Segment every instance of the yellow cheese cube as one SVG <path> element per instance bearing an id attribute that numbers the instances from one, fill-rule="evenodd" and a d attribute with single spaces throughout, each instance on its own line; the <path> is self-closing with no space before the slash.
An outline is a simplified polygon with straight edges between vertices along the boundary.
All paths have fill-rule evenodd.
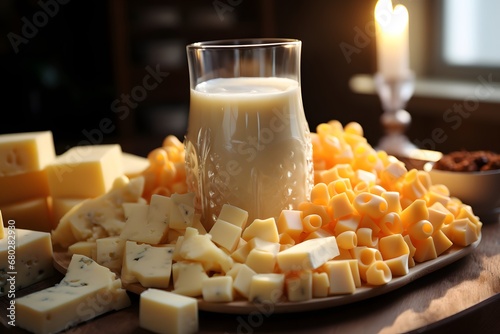
<path id="1" fill-rule="evenodd" d="M 329 205 L 332 215 L 334 219 L 340 219 L 352 215 L 355 211 L 346 193 L 345 192 L 338 194 L 334 195 L 330 200 Z"/>
<path id="2" fill-rule="evenodd" d="M 437 258 L 437 253 L 434 244 L 432 235 L 425 239 L 421 240 L 412 239 L 412 242 L 415 247 L 415 253 L 413 257 L 416 262 L 423 262 Z"/>
<path id="3" fill-rule="evenodd" d="M 480 234 L 478 226 L 472 222 L 469 218 L 462 218 L 456 219 L 451 223 L 450 222 L 449 227 L 445 232 L 450 240 L 455 244 L 464 247 L 469 245 L 474 242 L 478 240 Z"/>
<path id="4" fill-rule="evenodd" d="M 328 275 L 326 272 L 313 272 L 312 275 L 312 294 L 314 298 L 319 298 L 328 296 L 330 283 Z"/>
<path id="5" fill-rule="evenodd" d="M 325 263 L 323 267 L 325 272 L 327 273 L 330 281 L 329 288 L 329 294 L 332 295 L 347 294 L 351 294 L 355 292 L 356 288 L 352 272 L 350 263 L 345 260 L 333 260 Z"/>
<path id="6" fill-rule="evenodd" d="M 239 243 L 241 236 L 242 232 L 242 228 L 240 226 L 234 225 L 226 221 L 218 218 L 208 233 L 212 236 L 212 241 L 221 247 L 225 248 L 227 251 L 232 252 L 235 250 Z"/>
<path id="7" fill-rule="evenodd" d="M 236 275 L 233 281 L 233 288 L 242 296 L 249 299 L 250 293 L 250 286 L 253 278 L 257 273 L 245 264 L 241 264 L 238 268 Z"/>
<path id="8" fill-rule="evenodd" d="M 174 288 L 173 292 L 179 294 L 186 296 L 194 297 L 202 295 L 202 282 L 209 277 L 208 276 L 205 271 L 201 263 L 195 262 L 180 261 L 173 263 L 172 268 L 172 273 Z"/>
<path id="9" fill-rule="evenodd" d="M 93 198 L 104 194 L 110 190 L 115 179 L 123 175 L 122 156 L 121 147 L 117 144 L 110 145 L 100 145 L 78 146 L 71 148 L 57 158 L 47 166 L 47 174 L 50 192 L 53 197 L 68 198 Z"/>
<path id="10" fill-rule="evenodd" d="M 422 220 L 427 220 L 429 217 L 429 213 L 426 204 L 425 200 L 421 199 L 418 199 L 414 201 L 401 212 L 400 217 L 404 227 L 406 227 L 415 223 Z"/>
<path id="11" fill-rule="evenodd" d="M 453 245 L 453 243 L 446 235 L 442 230 L 438 230 L 436 233 L 434 233 L 432 237 L 435 249 L 436 249 L 436 253 L 438 256 L 445 252 L 448 249 Z"/>
<path id="12" fill-rule="evenodd" d="M 0 176 L 4 176 L 32 172 L 42 170 L 55 159 L 55 151 L 52 132 L 48 131 L 43 131 L 39 132 L 32 132 L 8 134 L 0 135 Z"/>
<path id="13" fill-rule="evenodd" d="M 246 227 L 248 218 L 248 212 L 235 206 L 230 205 L 228 204 L 224 204 L 219 214 L 218 219 L 221 219 L 241 228 L 243 231 Z"/>
<path id="14" fill-rule="evenodd" d="M 392 276 L 403 276 L 409 273 L 409 263 L 408 265 L 409 254 L 404 254 L 397 257 L 392 258 L 384 260 L 385 264 L 386 263 L 390 270 L 392 274 Z"/>
<path id="15" fill-rule="evenodd" d="M 250 285 L 248 300 L 254 303 L 275 303 L 280 300 L 283 295 L 285 284 L 285 275 L 276 273 L 271 273 L 267 274 L 257 274 L 252 277 Z"/>
<path id="16" fill-rule="evenodd" d="M 229 302 L 233 301 L 234 297 L 233 292 L 233 280 L 232 276 L 226 276 L 216 276 L 208 278 L 202 281 L 202 296 L 204 301 L 211 302 Z"/>
<path id="17" fill-rule="evenodd" d="M 195 333 L 199 331 L 198 314 L 198 304 L 197 299 L 190 297 L 179 295 L 168 291 L 150 288 L 140 294 L 139 317 L 139 326 L 154 333 L 177 334 L 184 334 Z"/>
<path id="18" fill-rule="evenodd" d="M 239 242 L 239 245 L 236 250 L 231 253 L 231 258 L 235 261 L 240 263 L 244 263 L 251 249 L 250 244 L 245 241 L 244 243 Z"/>
<path id="19" fill-rule="evenodd" d="M 338 235 L 346 231 L 353 231 L 355 232 L 358 228 L 360 221 L 361 217 L 357 215 L 353 215 L 348 217 L 341 219 L 338 220 L 334 228 L 334 235 Z"/>
<path id="20" fill-rule="evenodd" d="M 247 241 L 253 238 L 257 237 L 264 240 L 272 242 L 279 243 L 279 235 L 276 223 L 274 218 L 270 218 L 266 219 L 256 219 L 244 230 L 241 237 Z"/>
<path id="21" fill-rule="evenodd" d="M 329 199 L 330 197 L 327 184 L 323 183 L 317 183 L 313 188 L 310 195 L 311 197 L 311 202 L 318 205 L 324 205 L 324 206 L 328 205 Z"/>
<path id="22" fill-rule="evenodd" d="M 297 275 L 293 275 L 286 278 L 285 283 L 287 294 L 288 300 L 292 302 L 311 300 L 313 295 L 312 282 L 312 271 L 308 270 L 299 272 Z"/>
<path id="23" fill-rule="evenodd" d="M 303 212 L 299 210 L 282 210 L 278 219 L 277 226 L 279 234 L 285 233 L 297 241 L 300 235 L 303 231 L 303 227 L 302 222 Z"/>
<path id="24" fill-rule="evenodd" d="M 400 234 L 394 234 L 380 238 L 379 242 L 379 246 L 378 248 L 381 254 L 383 259 L 386 260 L 398 257 L 402 255 L 409 254 L 410 252 L 409 248 L 402 235 Z"/>
<path id="25" fill-rule="evenodd" d="M 273 273 L 276 265 L 276 255 L 271 252 L 264 250 L 254 248 L 250 250 L 244 263 L 257 273 Z"/>
<path id="26" fill-rule="evenodd" d="M 18 174 L 4 176 L 0 176 L 0 195 L 0 205 L 23 201 L 30 199 L 50 196 L 49 195 L 49 189 L 46 170 L 41 170 L 39 171 L 35 171 Z"/>

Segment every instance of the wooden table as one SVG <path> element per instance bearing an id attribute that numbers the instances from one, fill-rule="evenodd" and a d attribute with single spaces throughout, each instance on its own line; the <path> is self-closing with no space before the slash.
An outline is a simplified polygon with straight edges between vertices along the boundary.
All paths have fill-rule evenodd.
<path id="1" fill-rule="evenodd" d="M 394 333 L 411 332 L 442 333 L 445 328 L 447 333 L 500 333 L 500 222 L 484 222 L 481 243 L 471 254 L 449 265 L 392 292 L 348 305 L 313 311 L 289 314 L 261 314 L 256 312 L 242 315 L 214 313 L 199 311 L 200 333 Z M 66 333 L 149 333 L 139 327 L 138 317 L 139 311 L 139 297 L 131 292 L 132 306 L 118 312 L 112 312 L 67 331 Z M 18 296 L 52 285 L 60 281 L 62 275 L 58 273 L 50 279 L 18 292 Z M 6 326 L 5 314 L 8 301 L 5 295 L 0 299 L 2 322 Z M 8 328 L 10 333 L 25 333 L 24 330 Z M 5 332 L 5 326 L 0 331 Z"/>

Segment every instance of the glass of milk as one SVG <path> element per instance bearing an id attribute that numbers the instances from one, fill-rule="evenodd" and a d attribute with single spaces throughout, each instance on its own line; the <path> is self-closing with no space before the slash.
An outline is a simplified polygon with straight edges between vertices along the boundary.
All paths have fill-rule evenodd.
<path id="1" fill-rule="evenodd" d="M 255 219 L 278 218 L 283 209 L 296 209 L 300 203 L 308 199 L 313 185 L 312 147 L 309 128 L 304 112 L 301 95 L 300 72 L 301 40 L 291 39 L 242 39 L 201 42 L 187 45 L 187 52 L 190 80 L 190 105 L 188 129 L 185 140 L 187 182 L 189 191 L 196 193 L 196 206 L 202 216 L 202 221 L 206 228 L 210 228 L 217 218 L 223 205 L 229 204 L 247 211 L 249 224 Z"/>

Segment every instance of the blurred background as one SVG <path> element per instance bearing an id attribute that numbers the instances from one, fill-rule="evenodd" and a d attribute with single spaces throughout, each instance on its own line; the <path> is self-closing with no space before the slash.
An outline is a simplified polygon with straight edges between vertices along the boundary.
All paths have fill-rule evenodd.
<path id="1" fill-rule="evenodd" d="M 1 108 L 0 133 L 52 130 L 58 154 L 77 144 L 119 142 L 124 151 L 144 156 L 159 145 L 167 135 L 173 134 L 182 140 L 186 129 L 189 106 L 189 85 L 185 46 L 189 43 L 206 40 L 255 37 L 288 37 L 302 40 L 302 90 L 304 107 L 312 132 L 319 123 L 335 119 L 343 123 L 357 120 L 363 127 L 367 138 L 374 147 L 383 133 L 379 120 L 382 110 L 379 99 L 373 90 L 372 76 L 377 71 L 373 11 L 377 0 L 334 1 L 330 0 L 162 0 L 1 0 L 0 5 L 0 56 Z M 416 91 L 407 106 L 413 120 L 407 132 L 409 139 L 422 148 L 442 151 L 487 149 L 500 151 L 500 24 L 494 14 L 500 13 L 500 2 L 493 0 L 407 0 L 393 2 L 405 4 L 409 10 L 411 65 L 417 76 Z"/>

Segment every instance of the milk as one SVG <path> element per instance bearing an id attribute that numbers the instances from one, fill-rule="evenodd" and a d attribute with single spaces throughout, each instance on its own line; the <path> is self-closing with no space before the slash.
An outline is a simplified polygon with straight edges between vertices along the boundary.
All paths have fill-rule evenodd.
<path id="1" fill-rule="evenodd" d="M 283 209 L 293 209 L 308 198 L 313 184 L 312 151 L 308 126 L 303 110 L 300 87 L 296 81 L 284 78 L 218 78 L 201 83 L 191 90 L 189 124 L 185 140 L 186 152 L 187 181 L 189 190 L 196 193 L 197 207 L 201 210 L 203 222 L 207 227 L 211 227 L 219 213 L 222 205 L 227 203 L 241 208 L 249 212 L 249 222 L 256 218 L 265 219 L 272 217 L 277 218 Z"/>

